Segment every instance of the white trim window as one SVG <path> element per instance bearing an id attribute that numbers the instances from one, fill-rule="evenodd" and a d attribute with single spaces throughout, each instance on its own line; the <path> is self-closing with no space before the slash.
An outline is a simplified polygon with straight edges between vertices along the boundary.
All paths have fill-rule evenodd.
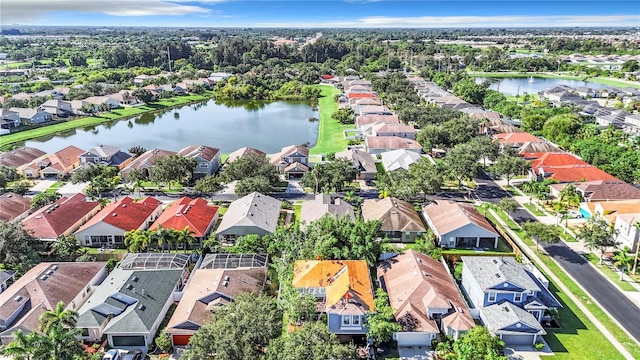
<path id="1" fill-rule="evenodd" d="M 488 302 L 495 302 L 497 298 L 497 293 L 495 292 L 489 292 L 488 295 Z"/>
<path id="2" fill-rule="evenodd" d="M 523 296 L 523 294 L 519 292 L 515 293 L 514 294 L 514 301 L 515 303 L 519 303 L 522 302 Z"/>

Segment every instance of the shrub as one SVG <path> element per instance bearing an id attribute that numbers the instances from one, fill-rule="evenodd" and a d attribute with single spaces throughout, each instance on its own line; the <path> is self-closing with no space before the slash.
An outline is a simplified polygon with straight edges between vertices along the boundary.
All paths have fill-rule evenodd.
<path id="1" fill-rule="evenodd" d="M 538 351 L 540 351 L 544 349 L 545 348 L 545 344 L 542 342 L 537 342 L 534 344 L 534 348 Z"/>
<path id="2" fill-rule="evenodd" d="M 162 331 L 161 332 L 157 337 L 155 340 L 155 343 L 160 349 L 163 353 L 168 353 L 171 349 L 172 345 L 171 340 L 169 336 L 166 332 Z"/>

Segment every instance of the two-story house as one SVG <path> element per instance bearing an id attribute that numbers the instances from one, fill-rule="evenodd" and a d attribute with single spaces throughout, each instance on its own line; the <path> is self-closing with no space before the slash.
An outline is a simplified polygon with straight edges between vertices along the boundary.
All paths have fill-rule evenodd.
<path id="1" fill-rule="evenodd" d="M 99 145 L 79 155 L 80 163 L 81 166 L 92 164 L 110 165 L 122 169 L 128 165 L 133 159 L 133 155 L 122 151 L 119 147 L 107 145 Z"/>
<path id="2" fill-rule="evenodd" d="M 300 260 L 295 262 L 292 285 L 302 293 L 313 296 L 317 299 L 317 309 L 327 314 L 329 331 L 340 336 L 341 340 L 347 340 L 357 336 L 361 337 L 366 334 L 367 328 L 365 323 L 367 314 L 375 311 L 371 279 L 366 261 L 362 260 Z"/>
<path id="3" fill-rule="evenodd" d="M 296 145 L 292 145 L 283 148 L 280 152 L 272 155 L 270 159 L 270 163 L 277 168 L 278 171 L 288 177 L 293 176 L 301 176 L 309 170 L 308 161 L 309 149 L 306 147 Z"/>
<path id="4" fill-rule="evenodd" d="M 562 304 L 547 290 L 548 282 L 540 272 L 534 267 L 520 264 L 512 257 L 501 257 L 463 256 L 462 286 L 473 307 L 480 310 L 482 320 L 493 333 L 500 336 L 507 344 L 534 344 L 538 335 L 543 335 L 544 331 L 540 325 L 541 321 L 549 319 L 548 310 L 560 308 Z M 509 319 L 509 324 L 505 323 L 505 319 Z"/>
<path id="5" fill-rule="evenodd" d="M 0 109 L 0 129 L 9 130 L 17 127 L 21 125 L 20 114 L 17 112 L 4 109 Z"/>
<path id="6" fill-rule="evenodd" d="M 194 145 L 183 148 L 176 155 L 187 157 L 195 160 L 197 164 L 193 174 L 194 179 L 202 178 L 202 177 L 216 173 L 221 165 L 219 149 L 202 145 Z"/>

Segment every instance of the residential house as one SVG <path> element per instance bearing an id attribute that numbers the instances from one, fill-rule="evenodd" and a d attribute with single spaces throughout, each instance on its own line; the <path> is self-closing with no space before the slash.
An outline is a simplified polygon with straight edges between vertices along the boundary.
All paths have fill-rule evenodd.
<path id="1" fill-rule="evenodd" d="M 395 113 L 390 115 L 364 115 L 356 117 L 355 123 L 357 129 L 361 130 L 366 126 L 378 123 L 391 124 L 400 124 L 399 118 Z"/>
<path id="2" fill-rule="evenodd" d="M 626 116 L 632 115 L 623 110 L 614 110 L 612 111 L 603 109 L 596 112 L 595 118 L 596 122 L 600 125 L 604 127 L 613 126 L 618 129 L 624 128 Z"/>
<path id="3" fill-rule="evenodd" d="M 118 102 L 119 106 L 131 106 L 135 105 L 140 104 L 140 101 L 134 96 L 133 95 L 133 90 L 122 90 L 117 93 L 106 95 L 108 97 Z"/>
<path id="4" fill-rule="evenodd" d="M 192 236 L 201 244 L 206 239 L 216 223 L 217 223 L 219 206 L 210 206 L 206 200 L 202 198 L 192 199 L 188 197 L 182 197 L 169 205 L 148 229 L 155 231 L 160 228 L 181 231 L 187 227 L 192 233 Z"/>
<path id="5" fill-rule="evenodd" d="M 369 93 L 350 93 L 348 97 L 348 106 L 355 107 L 353 106 L 360 105 L 362 106 L 367 105 L 379 106 L 383 105 L 382 101 L 377 97 L 373 94 Z"/>
<path id="6" fill-rule="evenodd" d="M 17 168 L 21 166 L 29 163 L 36 159 L 46 155 L 46 153 L 36 148 L 30 147 L 23 147 L 5 152 L 0 154 L 0 165 L 1 165 L 13 168 Z"/>
<path id="7" fill-rule="evenodd" d="M 587 87 L 576 87 L 575 90 L 576 93 L 583 98 L 594 98 L 598 97 L 598 93 L 597 90 Z"/>
<path id="8" fill-rule="evenodd" d="M 388 197 L 381 199 L 373 199 L 365 200 L 362 206 L 362 217 L 365 221 L 374 220 L 381 221 L 381 231 L 383 231 L 386 237 L 392 241 L 407 242 L 414 242 L 416 238 L 422 236 L 426 231 L 421 219 L 412 204 L 392 197 Z"/>
<path id="9" fill-rule="evenodd" d="M 45 102 L 41 105 L 40 105 L 39 109 L 46 112 L 58 117 L 67 117 L 73 114 L 73 110 L 72 107 L 71 102 L 62 100 L 58 100 L 50 99 Z"/>
<path id="10" fill-rule="evenodd" d="M 583 161 L 568 153 L 545 153 L 540 155 L 532 162 L 530 174 L 530 178 L 539 181 L 549 178 L 556 180 L 561 183 L 566 182 L 605 180 L 616 180 L 615 177 Z"/>
<path id="11" fill-rule="evenodd" d="M 39 110 L 40 109 L 24 108 L 13 107 L 8 110 L 18 113 L 20 118 L 21 122 L 25 124 L 38 124 L 50 121 L 53 119 L 51 114 L 47 112 Z"/>
<path id="12" fill-rule="evenodd" d="M 338 335 L 341 340 L 348 340 L 355 336 L 363 336 L 367 333 L 366 320 L 367 314 L 375 311 L 371 279 L 366 261 L 362 260 L 299 260 L 294 263 L 292 286 L 297 289 L 303 294 L 314 296 L 317 301 L 316 309 L 327 314 L 329 331 Z"/>
<path id="13" fill-rule="evenodd" d="M 613 224 L 616 215 L 623 214 L 636 213 L 640 207 L 640 199 L 633 199 L 629 200 L 621 200 L 601 201 L 581 202 L 579 210 L 585 219 L 593 216 L 602 217 L 609 222 Z"/>
<path id="14" fill-rule="evenodd" d="M 277 168 L 278 171 L 288 177 L 291 176 L 301 176 L 309 170 L 308 161 L 309 149 L 306 147 L 295 145 L 290 145 L 292 146 L 283 147 L 280 152 L 272 155 L 270 159 L 270 163 Z"/>
<path id="15" fill-rule="evenodd" d="M 217 172 L 221 164 L 220 157 L 220 149 L 202 145 L 191 145 L 193 146 L 188 146 L 180 150 L 177 154 L 184 157 L 194 159 L 197 165 L 193 173 L 195 179 L 201 178 L 207 175 L 211 175 Z"/>
<path id="16" fill-rule="evenodd" d="M 354 107 L 354 114 L 356 117 L 370 115 L 393 115 L 393 112 L 385 106 L 365 105 L 360 106 L 359 104 Z"/>
<path id="17" fill-rule="evenodd" d="M 621 200 L 640 199 L 640 189 L 637 188 L 621 180 L 600 180 L 584 182 L 580 182 L 572 183 L 585 201 L 602 201 Z M 559 184 L 550 184 L 550 194 L 555 197 L 559 197 L 562 190 L 570 184 L 567 183 L 563 183 Z"/>
<path id="18" fill-rule="evenodd" d="M 100 209 L 100 203 L 95 201 L 90 201 L 82 192 L 69 197 L 62 197 L 53 203 L 37 210 L 22 220 L 23 228 L 28 231 L 36 238 L 42 240 L 53 241 L 57 240 L 60 236 L 69 236 L 81 226 L 91 219 Z"/>
<path id="19" fill-rule="evenodd" d="M 208 79 L 214 81 L 212 82 L 216 83 L 233 75 L 234 74 L 229 73 L 219 72 L 212 72 L 208 78 Z"/>
<path id="20" fill-rule="evenodd" d="M 497 248 L 499 235 L 486 218 L 479 213 L 472 204 L 445 200 L 438 200 L 423 207 L 423 217 L 443 248 L 469 247 L 478 248 Z"/>
<path id="21" fill-rule="evenodd" d="M 368 152 L 372 155 L 394 150 L 403 149 L 418 153 L 418 154 L 422 152 L 422 146 L 417 141 L 410 139 L 391 136 L 368 136 L 366 139 L 366 147 Z"/>
<path id="22" fill-rule="evenodd" d="M 0 270 L 0 293 L 4 292 L 12 283 L 16 280 L 18 272 L 15 270 Z"/>
<path id="23" fill-rule="evenodd" d="M 108 204 L 101 210 L 89 221 L 77 230 L 74 234 L 79 244 L 83 246 L 99 247 L 102 246 L 122 246 L 124 243 L 124 234 L 128 231 L 140 229 L 145 230 L 157 219 L 162 211 L 162 202 L 151 197 L 147 197 L 137 201 L 128 196 Z"/>
<path id="24" fill-rule="evenodd" d="M 37 331 L 40 317 L 44 312 L 54 310 L 58 302 L 62 302 L 66 305 L 65 310 L 77 311 L 92 294 L 96 286 L 102 282 L 106 275 L 106 262 L 63 262 L 59 263 L 43 262 L 32 268 L 0 294 L 0 337 L 1 343 L 6 345 L 13 340 L 13 333 L 18 330 L 27 333 Z"/>
<path id="25" fill-rule="evenodd" d="M 251 234 L 262 236 L 273 233 L 277 226 L 282 202 L 276 199 L 257 192 L 254 192 L 232 202 L 223 217 L 215 233 L 219 239 L 226 242 L 234 242 L 238 237 Z"/>
<path id="26" fill-rule="evenodd" d="M 391 136 L 411 139 L 415 140 L 417 131 L 413 126 L 402 124 L 393 124 L 379 123 L 375 123 L 368 126 L 363 127 L 361 130 L 364 136 Z"/>
<path id="27" fill-rule="evenodd" d="M 121 175 L 125 180 L 131 170 L 135 169 L 143 171 L 147 177 L 149 174 L 149 169 L 154 166 L 158 158 L 165 156 L 171 155 L 175 155 L 176 152 L 167 150 L 155 149 L 151 149 L 136 158 L 123 169 L 121 171 Z"/>
<path id="28" fill-rule="evenodd" d="M 468 308 L 454 281 L 445 263 L 433 259 L 426 255 L 412 250 L 397 254 L 380 262 L 377 268 L 377 276 L 382 288 L 387 292 L 390 305 L 394 310 L 395 321 L 403 327 L 401 331 L 394 333 L 394 337 L 399 346 L 430 346 L 432 341 L 442 332 L 456 340 L 475 325 Z"/>
<path id="29" fill-rule="evenodd" d="M 462 286 L 473 307 L 480 310 L 481 318 L 490 330 L 501 337 L 506 344 L 534 344 L 537 340 L 537 336 L 542 334 L 537 326 L 532 325 L 549 319 L 548 311 L 562 306 L 547 288 L 548 282 L 541 273 L 530 264 L 526 265 L 520 264 L 512 257 L 468 256 L 463 256 Z M 502 322 L 508 320 L 515 325 L 512 327 Z"/>
<path id="30" fill-rule="evenodd" d="M 0 109 L 0 129 L 6 130 L 10 130 L 15 128 L 21 125 L 20 115 L 18 112 L 4 109 Z"/>
<path id="31" fill-rule="evenodd" d="M 225 163 L 230 163 L 243 156 L 252 155 L 254 156 L 265 157 L 266 155 L 267 154 L 257 149 L 250 147 L 243 147 L 235 151 L 230 154 L 229 155 Z"/>
<path id="32" fill-rule="evenodd" d="M 90 106 L 91 106 L 92 111 L 98 111 L 98 106 L 89 102 L 85 100 L 72 100 L 71 102 L 70 100 L 71 107 L 73 114 L 78 115 L 85 115 L 91 112 L 86 109 Z"/>
<path id="33" fill-rule="evenodd" d="M 377 176 L 377 170 L 376 165 L 373 158 L 369 153 L 359 150 L 353 149 L 349 149 L 344 151 L 335 153 L 335 158 L 338 159 L 343 158 L 351 161 L 352 167 L 358 170 L 359 172 L 356 179 L 365 181 L 375 179 Z"/>
<path id="34" fill-rule="evenodd" d="M 155 75 L 150 75 L 142 74 L 135 77 L 134 76 L 133 83 L 136 85 L 140 85 L 144 83 L 145 81 L 152 80 L 156 79 L 158 77 Z"/>
<path id="35" fill-rule="evenodd" d="M 638 207 L 635 213 L 624 213 L 616 214 L 614 223 L 613 223 L 616 236 L 616 241 L 620 244 L 620 248 L 628 247 L 634 254 L 637 250 L 638 242 L 640 234 L 640 229 L 634 227 L 636 223 L 640 222 L 640 207 Z"/>
<path id="36" fill-rule="evenodd" d="M 634 127 L 637 129 L 640 129 L 640 114 L 629 114 L 625 117 L 624 121 L 626 125 Z"/>
<path id="37" fill-rule="evenodd" d="M 80 160 L 80 166 L 84 166 L 90 164 L 114 166 L 122 169 L 128 165 L 133 159 L 133 155 L 122 151 L 119 147 L 101 144 L 85 152 L 78 156 Z"/>
<path id="38" fill-rule="evenodd" d="M 22 196 L 11 192 L 8 192 L 0 195 L 0 221 L 8 222 L 13 221 L 20 221 L 32 213 L 31 199 Z"/>
<path id="39" fill-rule="evenodd" d="M 340 198 L 332 199 L 330 195 L 326 194 L 316 194 L 315 199 L 303 202 L 301 208 L 301 221 L 308 225 L 312 222 L 320 219 L 326 215 L 333 216 L 338 218 L 347 217 L 352 221 L 355 221 L 354 207 L 347 202 Z"/>
<path id="40" fill-rule="evenodd" d="M 531 154 L 538 153 L 556 152 L 560 152 L 562 151 L 549 143 L 545 142 L 526 142 L 520 146 L 517 150 L 518 154 L 524 158 L 528 158 Z"/>
<path id="41" fill-rule="evenodd" d="M 191 336 L 211 318 L 212 310 L 217 306 L 223 306 L 235 300 L 238 295 L 245 293 L 259 295 L 262 291 L 267 280 L 268 258 L 267 254 L 206 254 L 200 266 L 192 274 L 187 285 L 183 291 L 183 295 L 167 325 L 166 331 L 170 336 L 174 346 L 187 346 Z"/>
<path id="42" fill-rule="evenodd" d="M 79 167 L 80 163 L 79 156 L 86 152 L 76 146 L 70 145 L 59 151 L 58 151 L 51 155 L 45 160 L 39 164 L 40 168 L 39 173 L 41 178 L 54 177 L 59 177 L 68 175 L 75 169 Z"/>
<path id="43" fill-rule="evenodd" d="M 112 109 L 114 109 L 121 106 L 118 100 L 112 98 L 108 96 L 94 96 L 84 99 L 85 102 L 95 105 L 93 106 L 97 109 L 103 104 L 107 104 Z"/>
<path id="44" fill-rule="evenodd" d="M 516 149 L 522 146 L 527 143 L 543 143 L 542 140 L 526 132 L 516 132 L 514 133 L 502 133 L 494 134 L 493 137 L 495 139 L 500 143 L 502 149 L 510 149 L 508 148 Z"/>
<path id="45" fill-rule="evenodd" d="M 384 168 L 387 172 L 394 171 L 399 169 L 403 169 L 408 170 L 411 165 L 417 162 L 426 160 L 418 153 L 406 150 L 407 149 L 399 149 L 385 152 L 381 154 L 382 163 Z"/>
<path id="46" fill-rule="evenodd" d="M 147 349 L 151 344 L 167 312 L 173 303 L 178 300 L 189 273 L 190 256 L 186 254 L 168 253 L 136 253 L 127 255 L 120 263 L 95 290 L 93 294 L 78 311 L 79 315 L 76 327 L 81 331 L 80 340 L 99 342 L 104 335 L 110 348 L 138 348 Z"/>

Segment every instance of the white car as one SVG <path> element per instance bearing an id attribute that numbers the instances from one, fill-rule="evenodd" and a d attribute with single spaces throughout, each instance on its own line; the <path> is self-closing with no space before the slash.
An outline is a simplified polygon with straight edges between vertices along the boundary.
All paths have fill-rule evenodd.
<path id="1" fill-rule="evenodd" d="M 116 349 L 110 349 L 106 351 L 103 357 L 103 360 L 121 360 L 121 356 L 119 351 Z"/>

